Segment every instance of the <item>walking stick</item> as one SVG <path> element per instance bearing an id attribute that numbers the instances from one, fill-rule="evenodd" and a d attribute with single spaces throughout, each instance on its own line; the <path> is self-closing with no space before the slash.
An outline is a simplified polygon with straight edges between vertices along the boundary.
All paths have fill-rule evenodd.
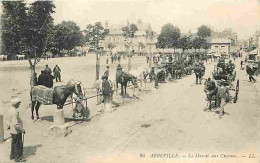
<path id="1" fill-rule="evenodd" d="M 24 147 L 24 135 L 26 134 L 22 133 L 23 137 L 22 138 L 22 144 Z"/>

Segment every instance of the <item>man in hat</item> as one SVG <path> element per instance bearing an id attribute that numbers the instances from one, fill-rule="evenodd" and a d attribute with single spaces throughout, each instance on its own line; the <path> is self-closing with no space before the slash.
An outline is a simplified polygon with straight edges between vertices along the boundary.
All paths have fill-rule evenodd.
<path id="1" fill-rule="evenodd" d="M 56 65 L 53 70 L 56 81 L 57 83 L 59 79 L 59 82 L 61 82 L 61 75 L 60 74 L 61 70 L 58 65 Z"/>
<path id="2" fill-rule="evenodd" d="M 103 77 L 102 75 L 102 81 L 103 79 L 102 84 L 102 92 L 104 100 L 105 105 L 107 103 L 108 103 L 111 98 L 113 94 L 113 92 L 111 88 L 111 86 L 108 80 L 108 77 L 104 75 Z"/>
<path id="3" fill-rule="evenodd" d="M 248 65 L 246 67 L 246 71 L 249 76 L 249 80 L 251 83 L 253 79 L 253 82 L 256 82 L 256 80 L 253 76 L 255 72 L 254 72 L 253 68 Z"/>
<path id="4" fill-rule="evenodd" d="M 45 66 L 47 67 L 43 70 L 49 75 L 51 75 L 52 71 L 48 65 Z"/>
<path id="5" fill-rule="evenodd" d="M 225 85 L 226 80 L 225 82 L 225 80 L 221 79 L 220 84 L 217 89 L 218 89 L 217 92 L 217 97 L 219 104 L 219 119 L 220 117 L 221 119 L 224 114 L 224 107 L 229 101 L 230 96 L 228 88 Z"/>
<path id="6" fill-rule="evenodd" d="M 214 80 L 211 80 L 210 76 L 208 79 L 207 78 L 204 84 L 205 86 L 204 91 L 207 95 L 207 99 L 208 103 L 206 109 L 205 107 L 204 111 L 209 110 L 213 109 L 212 108 L 211 103 L 211 101 L 215 99 L 216 102 L 216 99 L 217 87 Z"/>
<path id="7" fill-rule="evenodd" d="M 107 70 L 104 72 L 104 76 L 110 77 L 109 76 L 109 66 L 106 66 Z"/>
<path id="8" fill-rule="evenodd" d="M 194 70 L 194 71 L 196 78 L 196 84 L 201 84 L 201 78 L 202 70 L 199 64 L 200 63 L 196 63 Z"/>
<path id="9" fill-rule="evenodd" d="M 20 118 L 18 109 L 20 105 L 21 101 L 17 98 L 10 100 L 11 104 L 11 108 L 9 109 L 7 123 L 7 128 L 8 130 L 9 128 L 12 139 L 11 146 L 10 160 L 14 160 L 13 159 L 17 162 L 23 162 L 27 160 L 23 159 L 23 148 L 22 133 L 26 134 L 25 133 L 25 131 L 23 127 L 23 123 L 21 118 Z"/>

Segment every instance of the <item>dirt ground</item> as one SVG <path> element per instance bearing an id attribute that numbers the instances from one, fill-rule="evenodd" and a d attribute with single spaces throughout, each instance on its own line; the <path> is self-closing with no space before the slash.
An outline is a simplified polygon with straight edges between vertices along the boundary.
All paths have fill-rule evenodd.
<path id="1" fill-rule="evenodd" d="M 28 61 L 13 61 L 0 63 L 1 91 L 1 107 L 3 116 L 8 108 L 8 101 L 14 97 L 22 98 L 21 111 L 21 116 L 24 121 L 26 132 L 24 144 L 24 155 L 28 162 L 36 163 L 87 162 L 183 162 L 226 162 L 243 163 L 258 162 L 259 132 L 259 126 L 258 122 L 260 105 L 259 98 L 259 82 L 254 83 L 248 82 L 245 70 L 239 70 L 240 59 L 236 59 L 237 78 L 240 82 L 240 88 L 238 102 L 234 104 L 230 103 L 225 108 L 226 113 L 221 120 L 215 112 L 204 112 L 203 110 L 206 105 L 205 96 L 202 85 L 195 85 L 195 75 L 186 76 L 179 80 L 170 81 L 159 85 L 159 89 L 153 89 L 151 84 L 146 85 L 149 91 L 136 93 L 139 98 L 128 98 L 123 101 L 117 94 L 114 100 L 121 105 L 112 112 L 99 112 L 104 105 L 96 105 L 96 98 L 87 101 L 91 112 L 91 121 L 79 123 L 71 128 L 73 132 L 65 137 L 56 137 L 46 132 L 53 123 L 53 117 L 56 106 L 41 106 L 39 113 L 41 117 L 42 122 L 34 122 L 30 119 L 31 111 L 29 106 L 30 102 L 29 93 L 29 79 L 30 73 Z M 89 54 L 85 57 L 61 58 L 41 61 L 37 67 L 38 75 L 47 63 L 52 68 L 57 64 L 61 67 L 62 82 L 55 85 L 64 84 L 70 79 L 76 79 L 81 81 L 86 89 L 88 96 L 95 94 L 93 86 L 95 75 L 95 56 Z M 0 145 L 0 162 L 9 162 L 10 138 Z M 145 63 L 145 57 L 135 56 L 132 61 L 134 70 Z M 209 77 L 216 63 L 207 63 L 205 77 Z M 65 116 L 71 116 L 71 106 L 65 106 Z M 101 73 L 105 72 L 105 58 L 101 58 Z M 116 64 L 110 64 L 110 70 L 111 74 L 115 73 Z M 124 70 L 127 70 L 127 60 L 123 60 L 121 64 Z M 133 90 L 128 89 L 129 96 L 133 95 Z M 4 137 L 9 137 L 7 130 Z M 256 77 L 258 82 L 260 77 Z"/>

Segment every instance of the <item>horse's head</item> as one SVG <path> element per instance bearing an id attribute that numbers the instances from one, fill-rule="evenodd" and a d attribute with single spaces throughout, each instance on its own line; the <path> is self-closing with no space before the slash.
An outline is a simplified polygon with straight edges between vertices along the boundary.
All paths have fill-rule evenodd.
<path id="1" fill-rule="evenodd" d="M 136 87 L 138 87 L 137 81 L 137 77 L 136 77 L 132 75 L 131 74 L 131 78 L 132 84 Z"/>
<path id="2" fill-rule="evenodd" d="M 75 93 L 78 97 L 83 98 L 84 94 L 83 88 L 80 82 L 75 84 L 74 83 L 75 90 L 74 88 L 73 93 Z"/>

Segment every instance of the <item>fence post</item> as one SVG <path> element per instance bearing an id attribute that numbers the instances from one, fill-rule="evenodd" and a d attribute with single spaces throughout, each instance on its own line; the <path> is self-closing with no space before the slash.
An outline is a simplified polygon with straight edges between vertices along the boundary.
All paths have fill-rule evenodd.
<path id="1" fill-rule="evenodd" d="M 0 143 L 4 142 L 4 126 L 3 119 L 3 115 L 0 115 Z"/>
<path id="2" fill-rule="evenodd" d="M 55 112 L 54 122 L 58 125 L 63 125 L 65 123 L 64 114 L 64 110 L 62 109 L 57 109 Z"/>
<path id="3" fill-rule="evenodd" d="M 109 95 L 103 97 L 105 98 L 104 101 L 104 106 L 106 111 L 110 111 L 112 108 L 111 100 L 111 96 Z"/>

